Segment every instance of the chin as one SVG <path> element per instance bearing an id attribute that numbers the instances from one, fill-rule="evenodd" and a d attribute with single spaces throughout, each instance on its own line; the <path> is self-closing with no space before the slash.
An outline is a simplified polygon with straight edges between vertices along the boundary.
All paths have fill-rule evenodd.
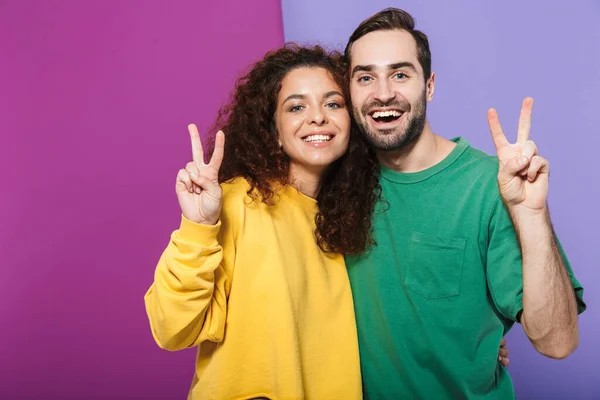
<path id="1" fill-rule="evenodd" d="M 336 161 L 332 159 L 329 159 L 325 160 L 312 160 L 306 164 L 310 168 L 326 168 L 328 167 Z"/>
<path id="2" fill-rule="evenodd" d="M 392 151 L 404 148 L 415 142 L 420 136 L 422 132 L 422 127 L 415 124 L 410 124 L 407 126 L 401 126 L 388 130 L 380 130 L 368 125 L 370 129 L 369 132 L 363 133 L 364 137 L 371 146 L 377 150 L 384 151 Z"/>
<path id="3" fill-rule="evenodd" d="M 340 156 L 332 156 L 315 158 L 310 160 L 306 163 L 307 166 L 311 168 L 326 168 L 330 166 L 336 162 L 343 155 L 338 155 Z"/>

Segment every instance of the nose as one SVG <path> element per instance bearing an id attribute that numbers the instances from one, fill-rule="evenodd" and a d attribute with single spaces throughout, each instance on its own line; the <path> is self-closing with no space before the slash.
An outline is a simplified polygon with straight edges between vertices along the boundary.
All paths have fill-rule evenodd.
<path id="1" fill-rule="evenodd" d="M 324 111 L 321 107 L 314 107 L 311 112 L 309 118 L 309 124 L 322 125 L 326 123 L 327 119 L 326 115 Z"/>
<path id="2" fill-rule="evenodd" d="M 374 96 L 376 100 L 378 100 L 382 102 L 382 103 L 386 103 L 393 99 L 395 96 L 394 92 L 392 91 L 390 86 L 387 80 L 381 79 L 383 80 L 379 80 L 378 84 L 377 89 Z"/>

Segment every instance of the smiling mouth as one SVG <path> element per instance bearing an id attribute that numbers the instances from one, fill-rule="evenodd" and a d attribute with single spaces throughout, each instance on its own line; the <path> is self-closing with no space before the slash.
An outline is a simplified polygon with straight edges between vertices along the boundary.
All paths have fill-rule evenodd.
<path id="1" fill-rule="evenodd" d="M 315 143 L 326 142 L 330 141 L 333 137 L 333 135 L 323 134 L 318 134 L 316 135 L 310 135 L 302 139 L 303 141 L 311 143 Z"/>
<path id="2" fill-rule="evenodd" d="M 375 122 L 383 123 L 387 123 L 392 122 L 398 120 L 402 116 L 404 112 L 397 110 L 386 110 L 384 111 L 375 111 L 369 114 Z"/>

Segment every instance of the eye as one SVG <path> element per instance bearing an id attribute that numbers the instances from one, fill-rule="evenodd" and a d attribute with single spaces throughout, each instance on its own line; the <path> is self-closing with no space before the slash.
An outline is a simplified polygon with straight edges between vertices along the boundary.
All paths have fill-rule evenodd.
<path id="1" fill-rule="evenodd" d="M 408 77 L 404 72 L 398 72 L 394 74 L 394 77 L 398 79 L 404 79 Z"/>
<path id="2" fill-rule="evenodd" d="M 326 104 L 326 107 L 335 109 L 342 108 L 343 108 L 343 105 L 337 102 L 331 102 Z"/>
<path id="3" fill-rule="evenodd" d="M 304 107 L 301 105 L 298 105 L 291 107 L 289 111 L 292 112 L 297 112 L 301 111 Z"/>
<path id="4" fill-rule="evenodd" d="M 362 76 L 358 78 L 358 81 L 361 82 L 367 82 L 373 79 L 369 76 Z"/>

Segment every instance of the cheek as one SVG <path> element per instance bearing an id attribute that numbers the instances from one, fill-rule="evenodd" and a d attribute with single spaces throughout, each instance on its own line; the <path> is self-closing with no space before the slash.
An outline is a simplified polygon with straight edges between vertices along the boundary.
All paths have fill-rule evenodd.
<path id="1" fill-rule="evenodd" d="M 345 136 L 342 141 L 340 141 L 341 146 L 340 149 L 341 150 L 344 152 L 346 151 L 349 145 L 349 141 L 350 137 L 349 134 Z"/>
<path id="2" fill-rule="evenodd" d="M 339 110 L 339 113 L 333 114 L 330 118 L 335 124 L 339 130 L 339 134 L 343 134 L 348 137 L 350 129 L 351 122 L 349 113 Z"/>
<path id="3" fill-rule="evenodd" d="M 349 141 L 350 135 L 350 119 L 348 118 L 343 120 L 342 120 L 338 126 L 340 127 L 340 133 L 339 131 L 340 139 L 340 143 L 347 147 Z"/>
<path id="4" fill-rule="evenodd" d="M 405 88 L 404 93 L 405 98 L 410 99 L 411 104 L 414 106 L 420 103 L 427 98 L 428 88 L 422 84 L 416 84 L 416 81 L 414 85 L 408 88 Z"/>
<path id="5" fill-rule="evenodd" d="M 368 92 L 365 88 L 358 87 L 357 85 L 352 85 L 350 89 L 350 95 L 352 100 L 352 104 L 355 109 L 360 109 Z"/>
<path id="6" fill-rule="evenodd" d="M 277 128 L 279 135 L 280 140 L 283 142 L 293 139 L 295 135 L 302 123 L 301 119 L 293 116 L 286 116 L 278 119 L 277 124 Z"/>

